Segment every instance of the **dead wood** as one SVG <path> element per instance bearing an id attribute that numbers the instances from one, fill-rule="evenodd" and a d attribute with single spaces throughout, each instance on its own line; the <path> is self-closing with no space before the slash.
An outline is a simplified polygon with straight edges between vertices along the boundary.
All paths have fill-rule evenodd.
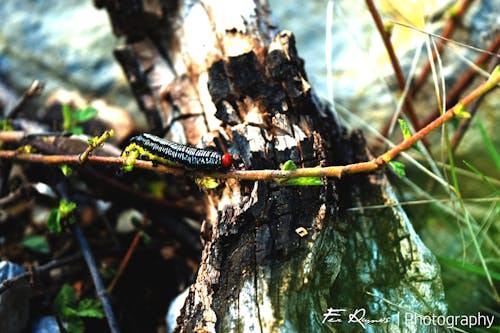
<path id="1" fill-rule="evenodd" d="M 383 173 L 351 176 L 339 180 L 327 179 L 319 187 L 285 187 L 273 182 L 227 180 L 216 190 L 206 194 L 206 219 L 201 230 L 204 246 L 200 267 L 178 322 L 176 332 L 282 332 L 359 331 L 360 324 L 348 323 L 347 314 L 364 308 L 368 319 L 390 318 L 385 322 L 365 324 L 377 332 L 400 331 L 424 331 L 417 322 L 404 321 L 404 312 L 444 314 L 446 309 L 437 261 L 421 241 L 402 210 L 392 206 L 382 209 L 351 212 L 345 208 L 379 204 L 394 204 L 396 200 Z M 292 159 L 299 167 L 339 165 L 367 160 L 364 138 L 359 132 L 348 133 L 336 118 L 334 112 L 317 98 L 308 81 L 291 32 L 277 32 L 270 22 L 269 8 L 265 2 L 199 1 L 171 4 L 167 2 L 134 0 L 110 1 L 101 0 L 95 2 L 108 10 L 116 34 L 125 36 L 126 44 L 114 52 L 122 65 L 142 111 L 148 115 L 151 132 L 165 133 L 170 139 L 191 144 L 217 147 L 238 157 L 237 169 L 279 168 L 281 163 Z M 329 323 L 328 309 L 346 309 L 342 323 Z M 297 228 L 306 229 L 307 235 L 298 235 Z"/>

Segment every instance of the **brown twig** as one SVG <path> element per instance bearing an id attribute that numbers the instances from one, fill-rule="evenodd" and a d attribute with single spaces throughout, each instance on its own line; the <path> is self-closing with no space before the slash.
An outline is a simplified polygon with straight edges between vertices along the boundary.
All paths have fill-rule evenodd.
<path id="1" fill-rule="evenodd" d="M 451 37 L 456 26 L 472 2 L 472 0 L 460 0 L 448 11 L 449 15 L 449 18 L 442 32 L 441 37 L 447 38 Z M 414 82 L 413 88 L 410 93 L 413 97 L 419 91 L 426 81 L 431 69 L 431 64 L 429 59 L 423 67 L 420 73 Z M 439 39 L 437 46 L 437 51 L 440 55 L 445 44 L 445 39 Z M 432 52 L 432 61 L 436 60 L 437 56 L 436 52 Z"/>
<path id="2" fill-rule="evenodd" d="M 129 262 L 137 246 L 142 235 L 142 231 L 138 230 L 135 235 L 121 263 L 117 272 L 107 289 L 107 291 L 109 294 L 111 293 L 122 274 Z M 147 221 L 147 214 L 144 214 L 142 220 L 142 226 L 146 225 Z"/>
<path id="3" fill-rule="evenodd" d="M 18 201 L 19 200 L 26 200 L 26 197 L 29 197 L 32 193 L 36 192 L 34 185 L 27 183 L 29 184 L 24 184 L 20 186 L 15 190 L 11 192 L 7 195 L 4 197 L 0 198 L 0 208 L 8 205 Z"/>
<path id="4" fill-rule="evenodd" d="M 51 164 L 61 164 L 76 165 L 84 163 L 80 161 L 80 155 L 54 155 L 32 154 L 19 153 L 15 151 L 0 151 L 0 159 L 9 159 L 34 163 Z M 135 162 L 134 166 L 142 169 L 157 170 L 161 172 L 177 175 L 183 175 L 187 172 L 182 169 L 163 166 L 154 167 L 151 162 L 139 160 Z M 100 164 L 120 167 L 123 166 L 123 159 L 120 157 L 89 156 L 86 161 L 90 162 L 93 164 Z"/>
<path id="5" fill-rule="evenodd" d="M 44 87 L 43 83 L 37 80 L 36 80 L 34 81 L 33 81 L 29 88 L 28 88 L 20 99 L 18 103 L 7 115 L 8 119 L 12 119 L 16 118 L 18 114 L 22 111 L 26 104 L 33 98 L 37 96 L 43 91 Z"/>
<path id="6" fill-rule="evenodd" d="M 36 276 L 62 266 L 81 259 L 83 254 L 78 253 L 69 257 L 57 260 L 53 260 L 46 264 L 37 267 L 33 267 L 28 271 L 5 281 L 0 284 L 0 295 L 15 284 L 23 280 L 32 280 L 34 276 Z"/>
<path id="7" fill-rule="evenodd" d="M 1 131 L 0 134 L 0 142 L 19 142 L 25 137 L 26 133 L 23 131 Z"/>
<path id="8" fill-rule="evenodd" d="M 345 175 L 363 172 L 369 172 L 377 169 L 391 161 L 400 153 L 404 151 L 423 138 L 432 131 L 451 119 L 458 113 L 464 112 L 464 108 L 478 98 L 497 86 L 500 82 L 500 67 L 496 67 L 488 80 L 472 91 L 458 103 L 432 122 L 409 138 L 401 142 L 391 149 L 370 161 L 340 166 L 305 168 L 293 170 L 237 170 L 225 172 L 190 172 L 184 169 L 168 167 L 163 165 L 155 166 L 149 161 L 136 160 L 133 167 L 178 175 L 191 175 L 196 177 L 209 176 L 217 178 L 234 178 L 242 180 L 272 180 L 285 178 L 308 177 L 335 177 L 339 178 Z M 0 151 L 0 159 L 10 159 L 37 163 L 54 164 L 80 164 L 79 156 L 71 155 L 20 154 L 14 151 Z M 123 161 L 121 157 L 108 157 L 90 156 L 87 161 L 91 163 L 108 165 L 123 166 Z"/>
<path id="9" fill-rule="evenodd" d="M 389 56 L 396 78 L 400 92 L 404 92 L 405 88 L 406 82 L 400 65 L 389 36 L 385 29 L 381 18 L 372 0 L 365 0 L 367 6 L 373 18 L 377 28 L 382 38 L 384 44 Z M 406 94 L 404 101 L 404 110 L 407 114 L 414 128 L 419 128 L 419 123 L 410 94 Z M 382 130 L 380 135 L 387 137 L 392 122 L 390 120 Z"/>

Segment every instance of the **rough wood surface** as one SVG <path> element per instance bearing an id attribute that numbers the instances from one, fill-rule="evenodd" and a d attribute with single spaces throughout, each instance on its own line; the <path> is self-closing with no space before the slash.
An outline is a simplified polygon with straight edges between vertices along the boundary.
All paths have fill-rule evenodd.
<path id="1" fill-rule="evenodd" d="M 446 310 L 437 261 L 421 242 L 401 209 L 392 207 L 376 210 L 346 211 L 347 207 L 394 203 L 395 199 L 383 173 L 343 178 L 339 180 L 325 179 L 320 187 L 284 187 L 276 183 L 227 180 L 219 189 L 207 194 L 206 219 L 201 227 L 204 246 L 200 267 L 178 321 L 177 332 L 301 332 L 359 331 L 360 324 L 323 322 L 329 308 L 344 309 L 349 312 L 362 307 L 370 319 L 390 317 L 389 322 L 365 324 L 376 332 L 423 331 L 419 324 L 396 319 L 396 314 L 406 312 L 443 314 Z M 141 108 L 148 116 L 151 132 L 164 133 L 172 140 L 193 145 L 214 146 L 238 156 L 237 169 L 279 168 L 280 164 L 290 159 L 300 166 L 340 165 L 367 159 L 364 142 L 361 133 L 347 133 L 330 109 L 314 95 L 295 47 L 293 33 L 286 31 L 276 32 L 269 18 L 269 8 L 266 3 L 247 1 L 194 1 L 172 6 L 160 1 L 101 1 L 97 4 L 108 9 L 115 31 L 126 36 L 127 44 L 116 51 Z M 300 236 L 296 228 L 305 228 L 307 235 Z"/>

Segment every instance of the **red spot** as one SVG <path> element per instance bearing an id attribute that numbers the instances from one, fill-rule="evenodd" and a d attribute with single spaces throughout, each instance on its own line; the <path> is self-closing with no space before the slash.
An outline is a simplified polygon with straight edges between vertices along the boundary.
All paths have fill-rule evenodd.
<path id="1" fill-rule="evenodd" d="M 224 153 L 221 160 L 222 166 L 226 168 L 230 167 L 232 163 L 233 159 L 230 153 Z"/>

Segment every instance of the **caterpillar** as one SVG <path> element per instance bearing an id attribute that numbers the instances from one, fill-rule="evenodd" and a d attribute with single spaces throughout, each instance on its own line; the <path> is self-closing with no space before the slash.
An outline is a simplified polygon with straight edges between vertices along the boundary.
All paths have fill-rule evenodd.
<path id="1" fill-rule="evenodd" d="M 124 158 L 127 165 L 131 165 L 136 158 L 150 160 L 154 162 L 176 167 L 182 167 L 192 170 L 217 170 L 226 169 L 231 166 L 233 159 L 231 154 L 227 153 L 223 154 L 214 150 L 200 149 L 173 142 L 147 133 L 143 133 L 130 139 L 129 145 L 123 151 L 121 156 Z"/>

